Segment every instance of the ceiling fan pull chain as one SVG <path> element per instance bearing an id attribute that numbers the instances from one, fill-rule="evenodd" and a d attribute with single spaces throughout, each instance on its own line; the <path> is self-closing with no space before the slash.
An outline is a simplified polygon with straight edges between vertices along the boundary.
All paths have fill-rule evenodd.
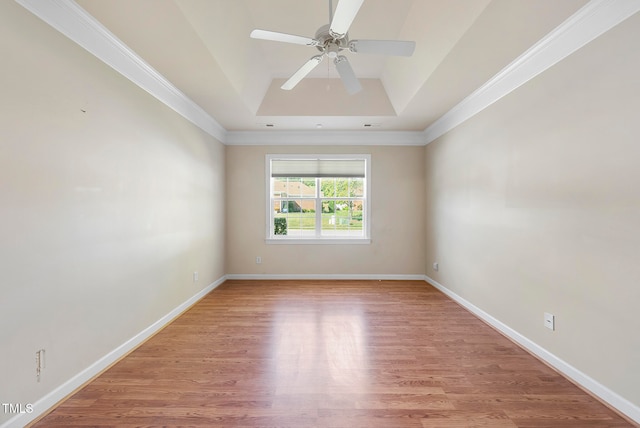
<path id="1" fill-rule="evenodd" d="M 330 61 L 327 61 L 327 79 L 326 90 L 327 92 L 330 91 Z"/>

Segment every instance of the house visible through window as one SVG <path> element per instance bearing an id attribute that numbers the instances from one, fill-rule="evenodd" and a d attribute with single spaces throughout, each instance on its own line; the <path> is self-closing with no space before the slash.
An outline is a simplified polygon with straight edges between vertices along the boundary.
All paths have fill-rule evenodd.
<path id="1" fill-rule="evenodd" d="M 336 242 L 343 240 L 353 243 L 366 243 L 369 239 L 369 183 L 370 155 L 267 155 L 268 190 L 269 194 L 267 212 L 268 225 L 267 238 L 275 242 Z"/>

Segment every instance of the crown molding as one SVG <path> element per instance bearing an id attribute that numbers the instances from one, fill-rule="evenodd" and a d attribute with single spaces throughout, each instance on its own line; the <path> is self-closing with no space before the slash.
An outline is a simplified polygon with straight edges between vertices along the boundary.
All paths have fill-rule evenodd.
<path id="1" fill-rule="evenodd" d="M 227 132 L 226 144 L 233 145 L 351 145 L 421 146 L 426 145 L 423 131 L 346 131 L 312 130 L 310 131 L 231 131 Z"/>
<path id="2" fill-rule="evenodd" d="M 424 131 L 424 140 L 427 145 L 478 113 L 576 51 L 634 14 L 640 11 L 640 0 L 592 0 L 579 10 L 479 88 L 468 96 L 437 120 Z"/>
<path id="3" fill-rule="evenodd" d="M 405 146 L 426 145 L 443 135 L 604 33 L 640 10 L 640 0 L 592 0 L 582 8 L 479 88 L 442 116 L 423 131 L 228 131 L 199 106 L 161 75 L 94 18 L 72 0 L 14 0 L 19 4 L 62 33 L 156 98 L 221 142 L 230 145 L 390 145 Z"/>
<path id="4" fill-rule="evenodd" d="M 141 58 L 98 21 L 72 0 L 15 0 L 22 6 L 101 60 L 128 79 L 188 120 L 221 142 L 225 142 L 226 136 L 226 130 L 199 106 Z"/>

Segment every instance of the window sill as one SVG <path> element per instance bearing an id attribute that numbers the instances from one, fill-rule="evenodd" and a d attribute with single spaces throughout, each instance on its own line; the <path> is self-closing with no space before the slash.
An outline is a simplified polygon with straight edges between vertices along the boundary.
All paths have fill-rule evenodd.
<path id="1" fill-rule="evenodd" d="M 368 245 L 371 243 L 371 239 L 365 238 L 355 238 L 351 239 L 337 238 L 268 238 L 264 241 L 268 244 L 300 245 Z"/>

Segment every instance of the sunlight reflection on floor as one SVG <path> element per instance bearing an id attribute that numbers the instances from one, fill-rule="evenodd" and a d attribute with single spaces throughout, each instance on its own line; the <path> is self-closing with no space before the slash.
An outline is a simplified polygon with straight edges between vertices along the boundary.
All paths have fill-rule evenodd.
<path id="1" fill-rule="evenodd" d="M 348 306 L 326 307 L 296 311 L 289 306 L 278 312 L 273 325 L 275 342 L 271 355 L 275 369 L 276 394 L 292 394 L 355 393 L 367 390 L 368 380 L 368 363 L 366 337 L 366 320 L 361 307 L 357 304 Z"/>

